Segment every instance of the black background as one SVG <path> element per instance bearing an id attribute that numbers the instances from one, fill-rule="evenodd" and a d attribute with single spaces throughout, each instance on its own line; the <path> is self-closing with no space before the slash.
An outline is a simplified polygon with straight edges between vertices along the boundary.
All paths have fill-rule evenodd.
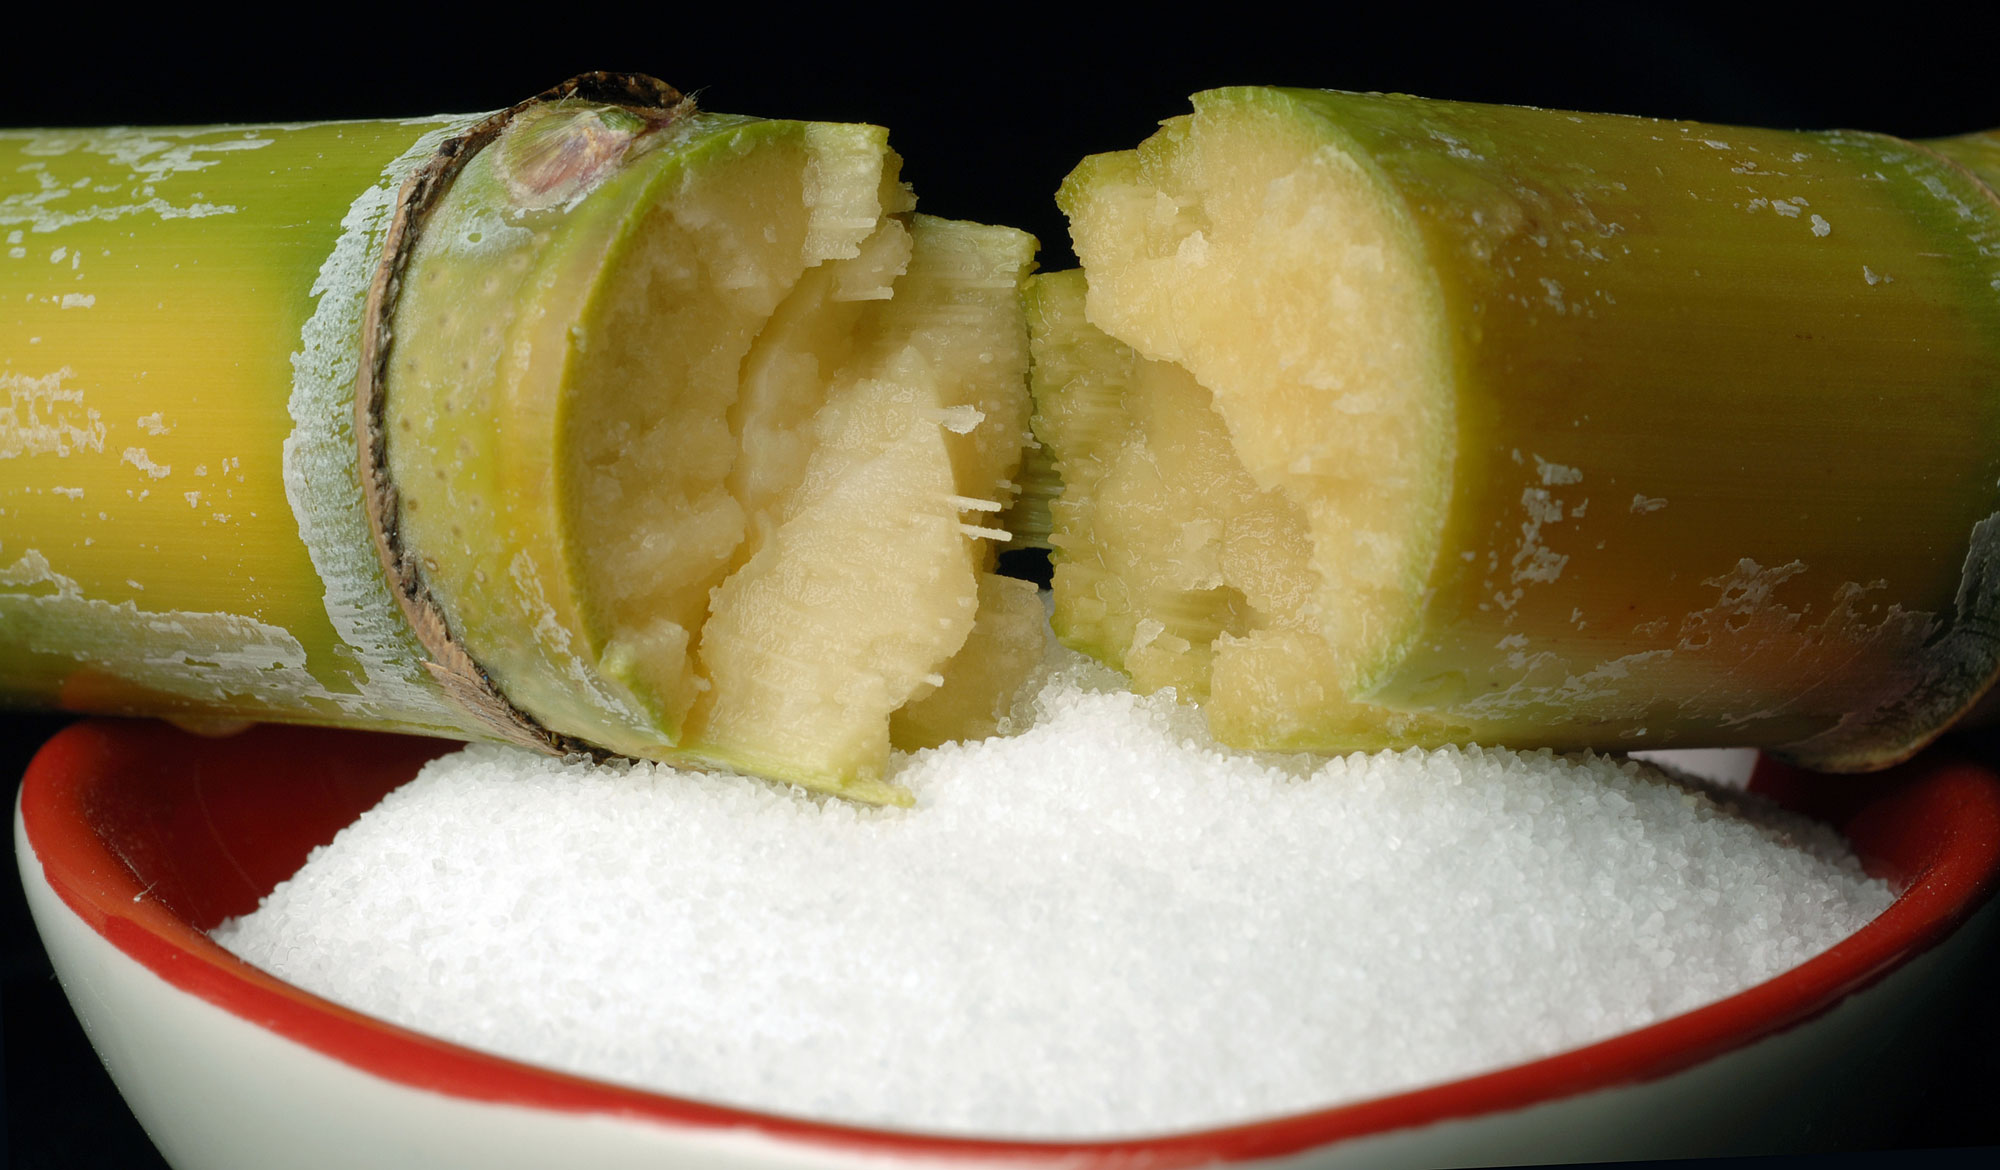
<path id="1" fill-rule="evenodd" d="M 1426 5 L 1292 7 L 1252 2 L 1184 8 L 825 6 L 810 15 L 745 4 L 693 13 L 665 5 L 544 4 L 532 16 L 402 11 L 395 7 L 270 6 L 232 23 L 147 24 L 86 4 L 35 28 L 12 16 L 0 38 L 0 126 L 287 121 L 485 110 L 505 106 L 577 72 L 611 68 L 655 73 L 719 111 L 888 124 L 925 211 L 1017 225 L 1041 237 L 1045 269 L 1074 264 L 1051 194 L 1078 157 L 1133 145 L 1197 89 L 1242 82 L 1319 86 L 1783 127 L 1861 127 L 1917 137 L 2000 127 L 2000 22 L 1989 5 L 1879 5 L 1860 18 L 1819 4 L 1625 10 L 1505 5 L 1474 18 Z M 97 1065 L 50 975 L 13 879 L 0 879 L 6 1147 L 19 1168 L 161 1166 Z M 1881 1071 L 1884 1078 L 1917 1079 L 1916 1108 L 1889 1121 L 1874 1150 L 2000 1147 L 2000 1012 L 1983 992 L 1964 1008 L 1962 1028 L 1920 1067 Z M 55 716 L 0 714 L 0 776 L 17 776 L 35 746 L 61 723 Z M 1989 989 L 2000 974 L 2000 954 L 1987 955 L 1980 978 Z"/>

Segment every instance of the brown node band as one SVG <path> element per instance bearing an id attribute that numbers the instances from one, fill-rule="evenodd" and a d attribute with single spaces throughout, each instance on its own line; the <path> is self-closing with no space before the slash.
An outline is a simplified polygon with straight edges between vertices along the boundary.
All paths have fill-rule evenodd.
<path id="1" fill-rule="evenodd" d="M 448 139 L 403 182 L 382 246 L 382 256 L 366 296 L 354 401 L 360 485 L 375 547 L 397 602 L 428 657 L 424 665 L 437 683 L 483 729 L 499 739 L 553 754 L 608 754 L 602 748 L 550 729 L 512 703 L 454 634 L 445 615 L 430 592 L 418 557 L 402 546 L 399 533 L 400 496 L 388 466 L 385 418 L 388 360 L 394 340 L 393 323 L 405 270 L 427 221 L 467 162 L 524 112 L 541 105 L 575 99 L 628 108 L 664 126 L 693 113 L 693 101 L 662 81 L 640 74 L 595 72 L 580 75 L 507 109 L 491 114 L 460 134 Z"/>

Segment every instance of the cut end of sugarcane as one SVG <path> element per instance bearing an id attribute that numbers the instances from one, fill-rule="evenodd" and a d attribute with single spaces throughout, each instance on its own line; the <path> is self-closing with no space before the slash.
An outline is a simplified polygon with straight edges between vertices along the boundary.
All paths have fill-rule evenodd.
<path id="1" fill-rule="evenodd" d="M 1125 668 L 1143 688 L 1169 687 L 1208 701 L 1219 731 L 1268 745 L 1325 739 L 1290 726 L 1303 710 L 1337 707 L 1401 648 L 1439 536 L 1449 486 L 1452 414 L 1442 316 L 1422 245 L 1393 194 L 1357 152 L 1344 152 L 1274 90 L 1213 92 L 1134 151 L 1088 158 L 1059 194 L 1086 272 L 1039 277 L 1033 297 L 1039 437 L 1054 451 L 1065 492 L 1053 505 L 1058 631 L 1070 643 Z"/>
<path id="2" fill-rule="evenodd" d="M 1027 433 L 1026 340 L 1019 290 L 1036 246 L 1024 232 L 917 216 L 880 127 L 694 118 L 598 183 L 587 201 L 522 210 L 506 171 L 483 187 L 477 159 L 461 183 L 468 206 L 440 226 L 444 238 L 493 233 L 480 193 L 512 202 L 496 227 L 520 231 L 518 279 L 489 294 L 497 311 L 474 315 L 450 295 L 432 299 L 433 318 L 482 321 L 487 333 L 458 364 L 489 375 L 502 433 L 493 441 L 454 429 L 444 417 L 472 405 L 443 392 L 419 427 L 433 436 L 397 470 L 407 529 L 427 546 L 466 538 L 482 501 L 492 505 L 490 546 L 430 572 L 454 598 L 468 648 L 510 700 L 561 733 L 631 756 L 719 765 L 879 804 L 904 798 L 881 778 L 891 750 L 891 718 L 912 702 L 939 693 L 981 620 L 982 583 Z M 541 479 L 500 488 L 500 451 L 518 459 L 524 450 Z M 450 386 L 454 371 L 409 371 L 409 386 Z M 983 733 L 976 717 L 958 735 Z"/>
<path id="3" fill-rule="evenodd" d="M 1015 473 L 1025 417 L 1024 345 L 1017 290 L 1033 246 L 1019 232 L 896 214 L 906 208 L 887 155 L 874 190 L 858 184 L 818 227 L 806 207 L 792 226 L 807 266 L 769 281 L 707 296 L 723 319 L 669 333 L 626 327 L 621 335 L 646 339 L 648 354 L 579 364 L 567 422 L 572 570 L 583 585 L 604 670 L 646 700 L 662 725 L 679 728 L 676 749 L 765 775 L 846 791 L 878 774 L 888 758 L 890 716 L 923 693 L 975 628 L 988 515 L 1008 502 L 999 484 Z M 633 369 L 651 370 L 655 391 L 634 396 L 627 382 Z M 817 163 L 822 172 L 868 175 L 847 156 Z M 666 258 L 626 269 L 651 289 Z M 706 390 L 707 398 L 659 411 L 659 397 Z M 716 211 L 747 202 L 748 190 L 716 190 Z M 645 293 L 636 287 L 605 302 L 626 313 Z M 636 416 L 634 399 L 655 403 L 650 417 Z M 852 152 L 873 144 L 836 142 L 830 149 Z"/>
<path id="4" fill-rule="evenodd" d="M 1927 741 L 1988 686 L 2000 659 L 1991 536 L 2000 508 L 1992 387 L 2000 367 L 1999 268 L 1975 242 L 2000 229 L 1988 135 L 1913 145 L 1880 136 L 1757 131 L 1332 92 L 1244 89 L 1209 92 L 1136 150 L 1086 159 L 1061 189 L 1083 273 L 1042 277 L 1032 289 L 1037 430 L 1065 485 L 1050 507 L 1057 634 L 1127 672 L 1142 689 L 1172 688 L 1203 703 L 1218 739 L 1244 747 L 1336 750 L 1473 740 L 1531 748 L 1765 745 L 1819 769 L 1879 768 Z M 1883 425 L 1885 403 L 1910 425 Z"/>
<path id="5" fill-rule="evenodd" d="M 1312 586 L 1284 608 L 1328 639 L 1347 685 L 1358 688 L 1399 647 L 1438 540 L 1449 484 L 1453 413 L 1442 311 L 1422 243 L 1394 195 L 1359 152 L 1341 151 L 1322 126 L 1274 90 L 1231 90 L 1199 95 L 1193 115 L 1173 120 L 1135 151 L 1089 158 L 1068 180 L 1059 195 L 1089 279 L 1084 311 L 1089 323 L 1137 351 L 1147 378 L 1187 378 L 1189 388 L 1169 393 L 1205 392 L 1250 485 L 1288 502 L 1309 537 Z M 1298 584 L 1257 581 L 1272 560 L 1250 540 L 1188 532 L 1181 542 L 1237 569 L 1190 569 L 1212 589 L 1297 591 Z"/>
<path id="6" fill-rule="evenodd" d="M 1047 616 L 1038 590 L 1032 582 L 985 572 L 979 577 L 977 618 L 964 646 L 891 719 L 891 739 L 896 750 L 911 752 L 958 740 L 984 739 L 1004 732 L 1020 685 L 1044 658 L 1047 647 Z"/>
<path id="7" fill-rule="evenodd" d="M 1325 582 L 1307 512 L 1283 487 L 1261 489 L 1246 469 L 1210 392 L 1178 364 L 1146 359 L 1087 321 L 1085 274 L 1074 270 L 1033 277 L 1028 298 L 1033 351 L 1034 427 L 1064 485 L 1051 505 L 1056 633 L 1065 643 L 1127 672 L 1141 692 L 1172 687 L 1181 697 L 1202 701 L 1213 733 L 1224 742 L 1273 750 L 1366 749 L 1471 738 L 1470 729 L 1433 716 L 1381 709 L 1350 698 L 1337 646 L 1320 620 Z"/>

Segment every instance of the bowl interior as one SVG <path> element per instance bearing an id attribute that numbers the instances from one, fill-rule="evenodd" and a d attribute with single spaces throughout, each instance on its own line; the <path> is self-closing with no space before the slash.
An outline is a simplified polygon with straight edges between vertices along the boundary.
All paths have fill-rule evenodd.
<path id="1" fill-rule="evenodd" d="M 160 915 L 146 916 L 157 925 L 206 932 L 226 919 L 253 911 L 262 897 L 301 867 L 310 853 L 415 774 L 422 764 L 456 746 L 441 740 L 331 730 L 259 726 L 240 736 L 204 740 L 162 723 L 108 721 L 76 725 L 43 750 L 67 774 L 79 819 L 51 820 L 33 839 L 43 860 L 106 853 L 126 867 Z M 109 886 L 118 884 L 116 871 L 102 875 Z"/>
<path id="2" fill-rule="evenodd" d="M 1812 1017 L 1942 939 L 1985 900 L 2000 874 L 2000 780 L 1979 764 L 1947 751 L 1932 751 L 1889 773 L 1828 778 L 1761 762 L 1751 789 L 1843 830 L 1869 869 L 1904 891 L 1894 905 L 1869 926 L 1807 964 L 1714 1005 L 1584 1048 L 1464 1080 L 1271 1121 L 1155 1139 L 1072 1142 L 1020 1142 L 936 1137 L 826 1124 L 703 1104 L 562 1074 L 460 1048 L 339 1007 L 250 968 L 207 939 L 207 929 L 256 907 L 259 898 L 302 866 L 307 856 L 452 743 L 371 733 L 267 726 L 227 739 L 202 739 L 154 722 L 95 720 L 72 725 L 49 742 L 30 766 L 21 794 L 21 822 L 51 887 L 71 911 L 120 950 L 180 988 L 324 1053 L 390 1080 L 473 1099 L 568 1111 L 621 1114 L 683 1125 L 751 1127 L 781 1138 L 877 1152 L 1064 1160 L 1139 1159 L 1162 1165 L 1275 1156 L 1349 1138 L 1535 1104 L 1596 1088 L 1664 1076 Z"/>

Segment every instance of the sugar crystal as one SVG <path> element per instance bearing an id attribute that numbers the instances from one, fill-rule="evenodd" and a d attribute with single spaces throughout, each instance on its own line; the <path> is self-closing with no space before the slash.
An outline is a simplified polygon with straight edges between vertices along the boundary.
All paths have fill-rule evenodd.
<path id="1" fill-rule="evenodd" d="M 254 913 L 215 931 L 223 945 L 281 978 L 381 1018 L 528 1062 L 694 1098 L 823 1119 L 939 1132 L 1045 1137 L 1154 1133 L 1242 1122 L 1455 1078 L 1589 1043 L 1722 998 L 1805 960 L 1861 926 L 1891 901 L 1829 830 L 1621 759 L 1471 748 L 1326 758 L 1249 754 L 1216 747 L 1191 709 L 1117 690 L 1107 672 L 1065 657 L 1017 710 L 1016 735 L 901 757 L 893 777 L 916 794 L 913 809 L 871 810 L 731 776 L 543 758 L 477 746 L 437 761 L 324 847 Z"/>

